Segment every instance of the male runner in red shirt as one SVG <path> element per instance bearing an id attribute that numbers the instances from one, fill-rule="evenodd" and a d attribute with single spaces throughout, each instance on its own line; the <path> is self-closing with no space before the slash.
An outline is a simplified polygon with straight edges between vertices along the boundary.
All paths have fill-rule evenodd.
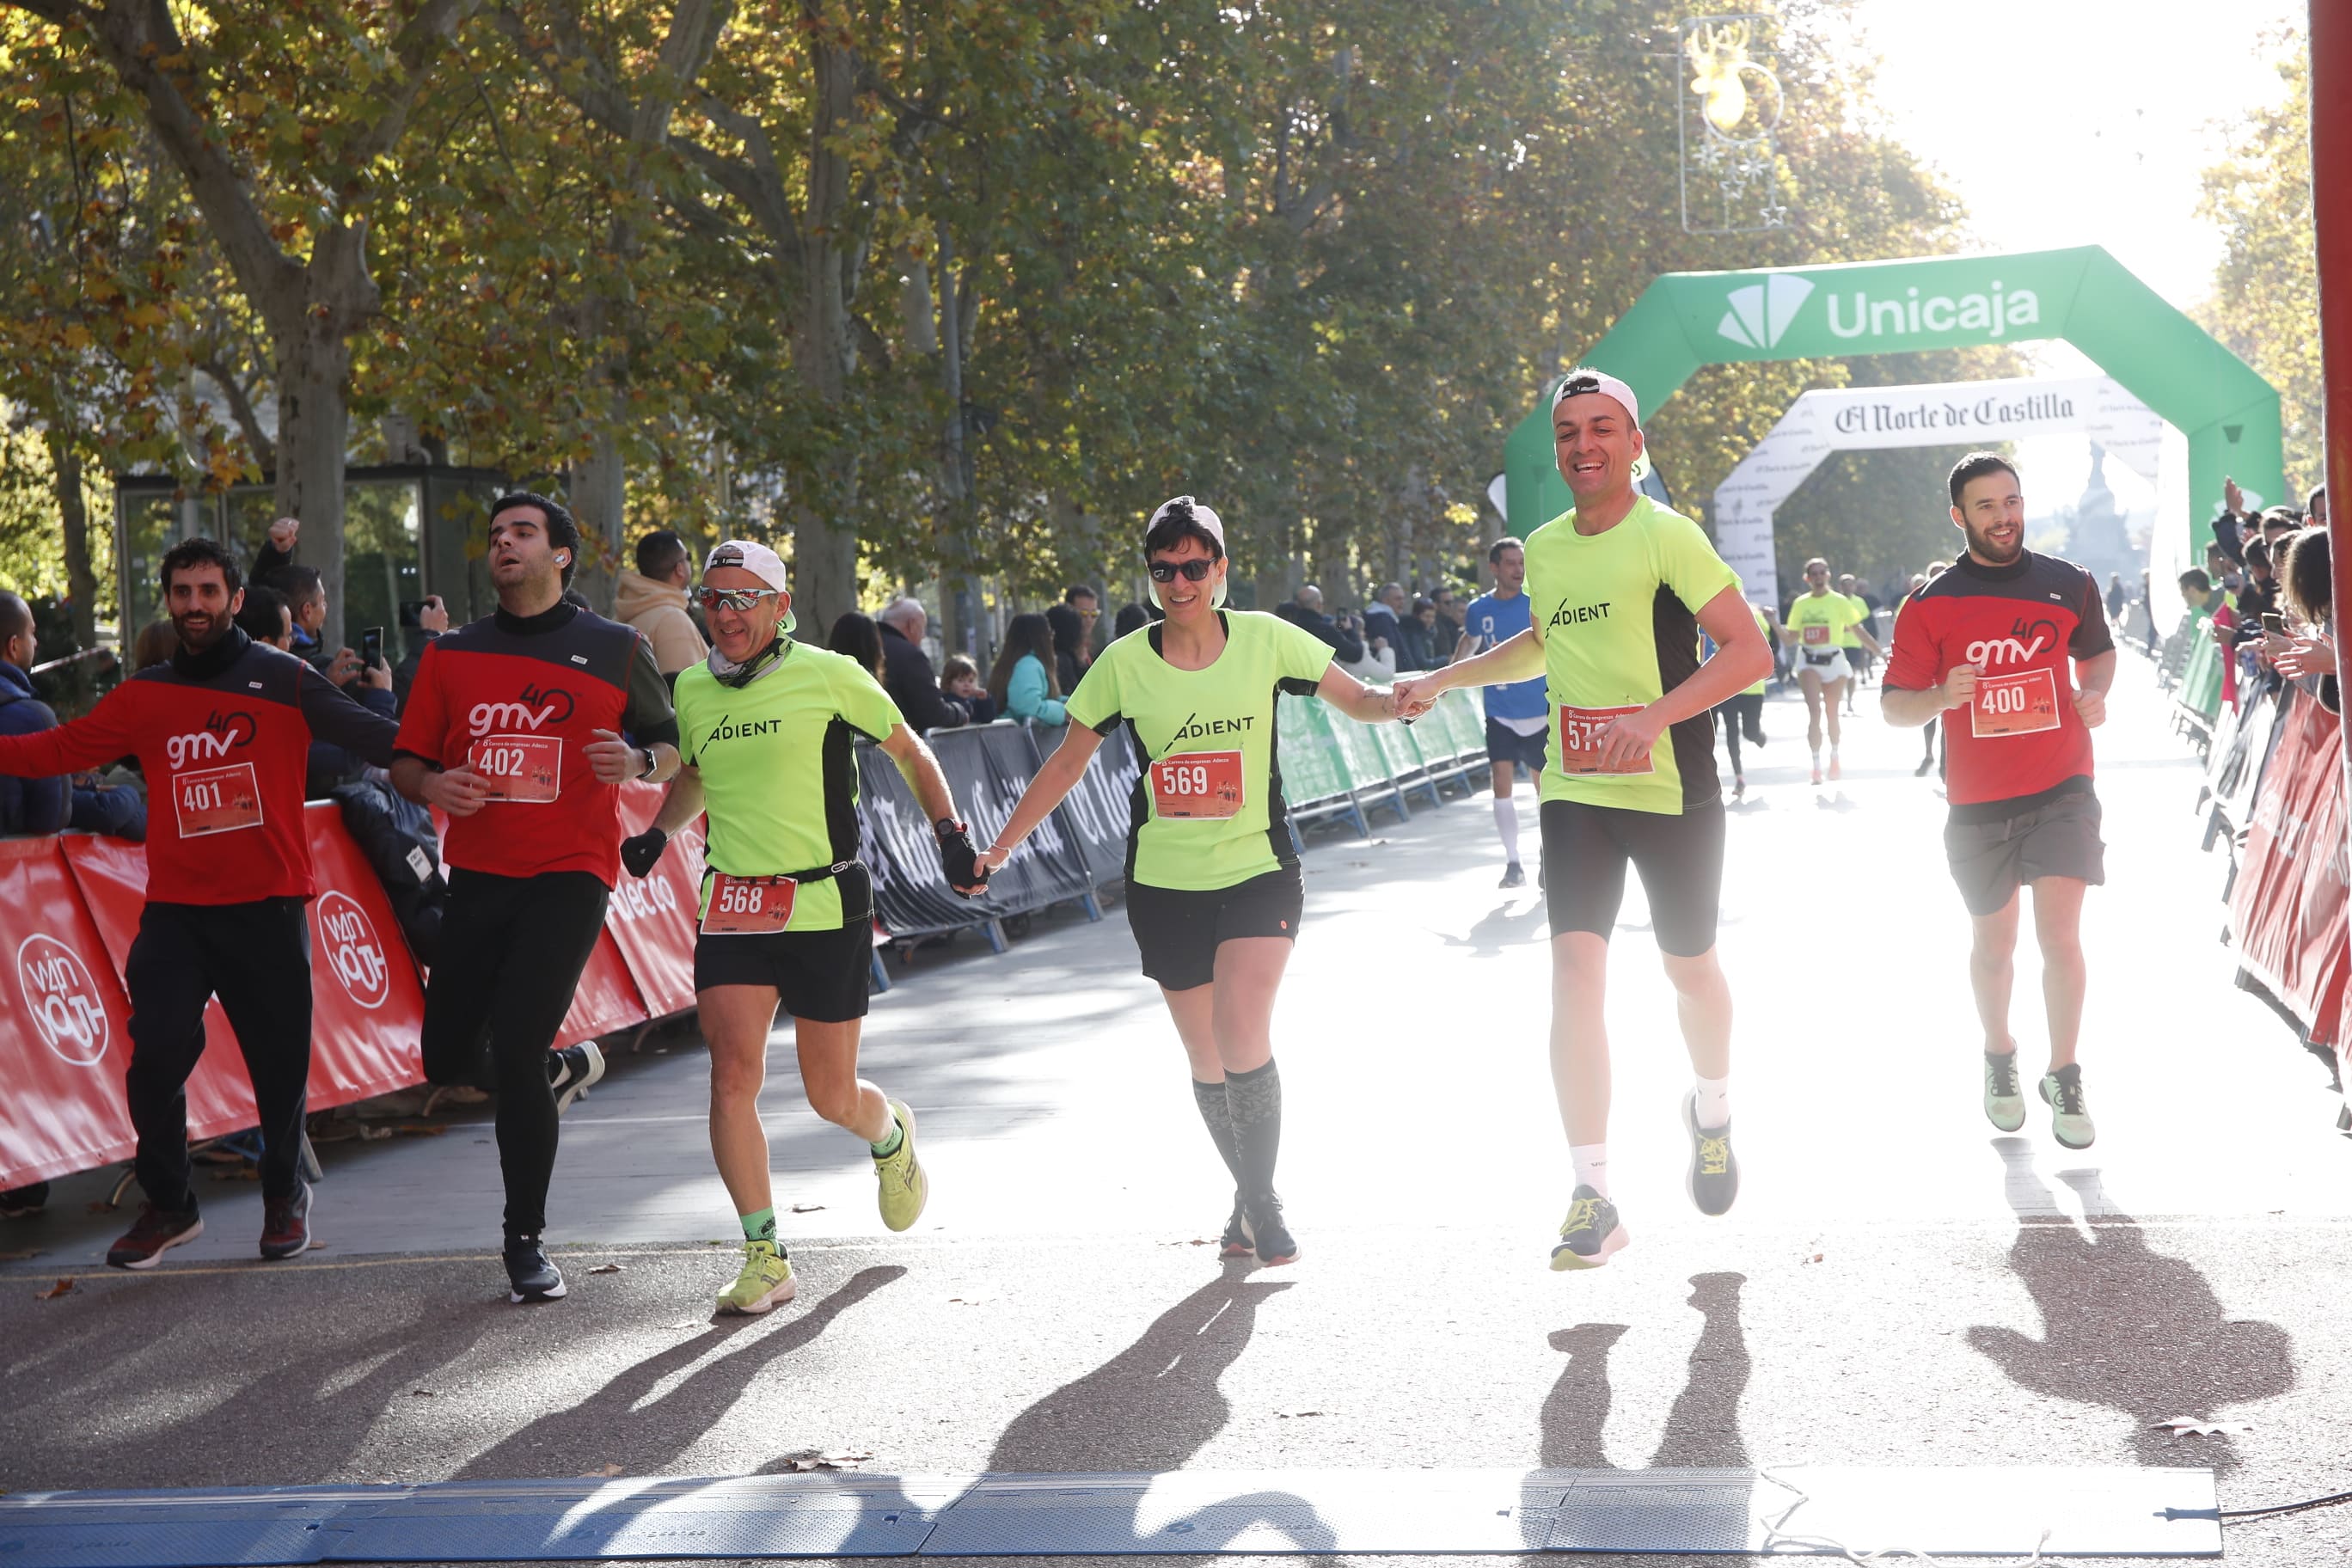
<path id="1" fill-rule="evenodd" d="M 2078 931 L 2085 887 L 2105 882 L 2100 805 L 2094 792 L 2091 730 L 2103 722 L 2116 658 L 2095 578 L 2082 566 L 2023 548 L 2024 510 L 2017 471 L 2005 458 L 1979 451 L 1963 458 L 1949 473 L 1950 514 L 1967 543 L 1952 568 L 1911 594 L 1895 630 L 1895 645 L 1882 689 L 1882 711 L 1890 724 L 1915 728 L 1943 715 L 1950 817 L 1944 835 L 1951 868 L 1974 922 L 1969 976 L 1985 1034 L 1984 1110 L 1998 1130 L 2015 1132 L 2026 1115 L 2008 1022 L 2021 883 L 2032 885 L 2050 1037 L 2050 1068 L 2039 1082 L 2061 1145 L 2086 1149 L 2095 1136 L 2075 1058 L 2087 974 Z"/>
<path id="2" fill-rule="evenodd" d="M 291 1258 L 310 1247 L 310 1188 L 298 1174 L 311 1049 L 310 941 L 306 905 L 317 890 L 302 812 L 308 752 L 314 739 L 343 746 L 379 766 L 390 762 L 395 725 L 351 699 L 305 661 L 251 639 L 233 620 L 244 599 L 235 560 L 212 540 L 182 542 L 163 556 L 159 575 L 178 645 L 172 659 L 127 679 L 83 718 L 46 732 L 0 740 L 0 773 L 36 777 L 69 773 L 136 754 L 150 788 L 146 903 L 125 967 L 132 1053 L 123 1085 L 137 1142 L 134 1166 L 145 1200 L 132 1227 L 108 1250 L 109 1265 L 142 1269 L 202 1231 L 187 1148 L 185 1083 L 205 1047 L 205 1005 L 217 995 L 247 1065 L 257 1107 L 265 1222 L 259 1248 L 264 1258 Z"/>
<path id="3" fill-rule="evenodd" d="M 620 868 L 618 784 L 634 778 L 666 780 L 677 772 L 677 721 L 649 646 L 633 627 L 594 615 L 562 598 L 581 551 L 577 524 L 558 502 L 521 491 L 492 503 L 487 563 L 499 603 L 495 613 L 427 644 L 401 723 L 392 781 L 409 798 L 440 807 L 450 819 L 443 854 L 453 870 L 438 957 L 430 973 L 420 1042 L 426 1078 L 439 1084 L 478 1080 L 486 1033 L 505 1197 L 505 1256 L 513 1302 L 561 1298 L 567 1288 L 541 1240 L 557 1144 L 557 1102 L 548 1077 L 547 1058 L 603 929 L 608 895 Z"/>

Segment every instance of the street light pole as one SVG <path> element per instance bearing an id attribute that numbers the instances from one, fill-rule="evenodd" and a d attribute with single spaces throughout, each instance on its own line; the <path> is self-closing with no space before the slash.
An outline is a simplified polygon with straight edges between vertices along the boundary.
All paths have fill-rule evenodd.
<path id="1" fill-rule="evenodd" d="M 2352 189 L 2352 0 L 2309 0 L 2310 138 L 2320 338 L 2323 360 L 2324 481 L 2327 491 L 2331 566 L 2331 630 L 2341 641 L 2347 618 L 2352 618 L 2352 201 L 2345 198 Z M 2352 788 L 2352 723 L 2340 727 L 2348 788 Z M 2333 201 L 2323 196 L 2331 188 L 2339 194 Z"/>

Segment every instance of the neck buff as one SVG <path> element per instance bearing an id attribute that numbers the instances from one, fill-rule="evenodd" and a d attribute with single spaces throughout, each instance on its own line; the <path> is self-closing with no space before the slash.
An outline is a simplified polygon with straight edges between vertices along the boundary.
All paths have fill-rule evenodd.
<path id="1" fill-rule="evenodd" d="M 780 632 L 767 646 L 740 664 L 729 660 L 714 647 L 707 660 L 709 671 L 723 686 L 739 689 L 763 677 L 781 666 L 791 644 Z"/>

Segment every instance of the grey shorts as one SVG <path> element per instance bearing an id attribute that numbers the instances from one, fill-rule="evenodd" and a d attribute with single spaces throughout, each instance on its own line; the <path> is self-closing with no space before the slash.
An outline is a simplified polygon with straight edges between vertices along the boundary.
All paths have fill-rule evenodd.
<path id="1" fill-rule="evenodd" d="M 2045 877 L 2069 878 L 2095 886 L 2104 884 L 2104 844 L 2101 835 L 2102 808 L 2095 795 L 2086 791 L 2059 796 L 2020 813 L 1990 821 L 1947 823 L 1945 839 L 1952 875 L 1972 916 L 1994 915 L 2007 907 L 2020 885 Z"/>

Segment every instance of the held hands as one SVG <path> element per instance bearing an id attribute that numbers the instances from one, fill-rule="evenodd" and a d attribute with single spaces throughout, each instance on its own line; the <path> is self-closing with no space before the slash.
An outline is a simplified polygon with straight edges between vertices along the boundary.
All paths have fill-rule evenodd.
<path id="1" fill-rule="evenodd" d="M 604 784 L 618 784 L 643 776 L 641 754 L 613 731 L 600 729 L 591 731 L 593 739 L 583 749 L 596 780 Z"/>
<path id="2" fill-rule="evenodd" d="M 1965 707 L 1974 702 L 1980 672 L 1974 664 L 1956 666 L 1948 674 L 1943 683 L 1944 705 L 1948 710 Z"/>
<path id="3" fill-rule="evenodd" d="M 469 816 L 480 810 L 489 798 L 488 786 L 472 770 L 469 763 L 425 775 L 422 789 L 430 803 L 453 817 Z"/>
<path id="4" fill-rule="evenodd" d="M 1389 693 L 1392 716 L 1400 721 L 1410 722 L 1430 710 L 1442 694 L 1442 689 L 1432 689 L 1434 677 L 1425 675 L 1417 679 L 1402 679 L 1395 682 Z"/>
<path id="5" fill-rule="evenodd" d="M 970 898 L 985 892 L 989 868 L 981 863 L 982 858 L 976 854 L 965 824 L 949 821 L 934 825 L 943 872 L 952 889 L 961 896 Z"/>
<path id="6" fill-rule="evenodd" d="M 1654 704 L 1633 713 L 1622 715 L 1607 722 L 1594 735 L 1601 771 L 1613 772 L 1637 764 L 1649 757 L 1665 726 L 1663 721 L 1654 715 Z"/>
<path id="7" fill-rule="evenodd" d="M 1007 863 L 1013 852 L 1012 847 L 1000 845 L 993 845 L 978 854 L 975 859 L 975 870 L 983 878 Z"/>

